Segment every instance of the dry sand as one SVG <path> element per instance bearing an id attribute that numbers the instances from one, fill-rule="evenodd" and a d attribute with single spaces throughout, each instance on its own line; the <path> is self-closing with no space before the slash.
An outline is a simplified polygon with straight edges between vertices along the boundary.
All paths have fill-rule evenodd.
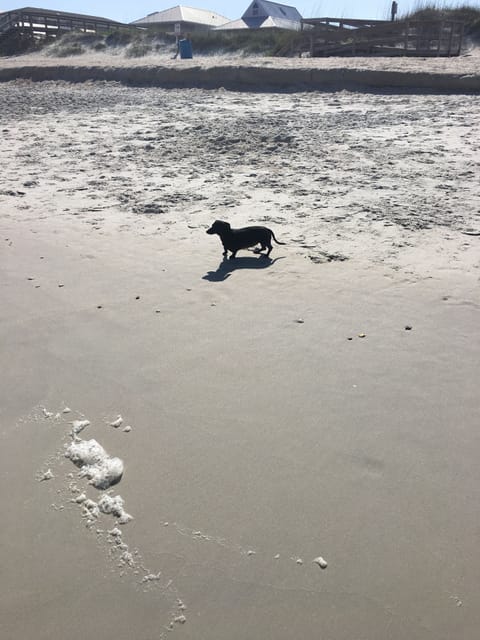
<path id="1" fill-rule="evenodd" d="M 149 640 L 169 635 L 196 640 L 286 640 L 292 638 L 335 640 L 476 640 L 480 626 L 478 529 L 480 342 L 479 338 L 480 118 L 477 96 L 348 92 L 276 94 L 124 87 L 114 83 L 15 82 L 0 84 L 0 272 L 1 276 L 0 499 L 2 504 L 0 630 L 2 640 L 111 638 Z M 265 222 L 287 246 L 275 246 L 270 260 L 243 251 L 235 261 L 222 262 L 220 242 L 204 233 L 214 218 L 229 219 L 235 226 Z M 94 470 L 115 456 L 124 462 L 124 477 L 107 491 L 93 487 L 65 455 L 74 423 L 75 438 L 97 441 L 105 451 Z M 101 495 L 120 496 L 130 520 L 99 511 Z M 315 561 L 321 556 L 329 565 L 323 571 Z"/>
<path id="2" fill-rule="evenodd" d="M 480 92 L 480 47 L 470 47 L 460 57 L 440 58 L 331 57 L 327 58 L 277 58 L 234 56 L 230 55 L 196 56 L 190 60 L 172 60 L 171 50 L 137 58 L 126 57 L 126 49 L 120 48 L 99 53 L 90 51 L 80 56 L 66 57 L 52 57 L 53 47 L 37 53 L 14 57 L 0 58 L 0 81 L 19 79 L 48 80 L 62 80 L 72 82 L 92 80 L 116 81 L 134 85 L 170 87 L 225 88 L 231 90 L 315 90 L 347 88 L 354 89 L 393 87 L 407 91 L 415 89 L 449 92 Z"/>

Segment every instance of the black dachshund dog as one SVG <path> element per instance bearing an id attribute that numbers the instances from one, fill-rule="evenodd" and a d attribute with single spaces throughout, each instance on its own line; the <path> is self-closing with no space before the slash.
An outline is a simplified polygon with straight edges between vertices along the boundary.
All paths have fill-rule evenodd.
<path id="1" fill-rule="evenodd" d="M 226 258 L 228 251 L 232 252 L 230 258 L 235 258 L 237 251 L 241 249 L 246 249 L 259 244 L 262 246 L 255 252 L 259 252 L 268 249 L 267 253 L 262 255 L 269 256 L 272 249 L 272 239 L 278 244 L 282 245 L 286 244 L 277 240 L 272 230 L 262 226 L 255 226 L 233 229 L 229 223 L 224 221 L 216 220 L 206 232 L 211 235 L 215 234 L 219 235 L 224 248 L 223 254 Z"/>

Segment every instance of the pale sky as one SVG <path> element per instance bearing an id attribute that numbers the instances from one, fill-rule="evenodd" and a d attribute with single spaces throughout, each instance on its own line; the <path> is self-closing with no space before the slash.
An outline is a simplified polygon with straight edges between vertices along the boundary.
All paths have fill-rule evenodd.
<path id="1" fill-rule="evenodd" d="M 27 6 L 32 6 L 55 10 L 87 14 L 104 17 L 123 22 L 129 22 L 143 17 L 150 13 L 167 9 L 182 4 L 186 6 L 212 10 L 230 19 L 236 19 L 240 17 L 250 4 L 252 0 L 187 0 L 180 2 L 173 0 L 138 0 L 131 2 L 123 2 L 116 0 L 36 0 L 27 0 L 23 2 L 4 0 L 0 0 L 0 11 L 4 11 Z M 383 19 L 389 18 L 391 4 L 390 0 L 339 0 L 335 1 L 323 0 L 283 0 L 283 4 L 296 7 L 303 17 L 341 17 Z M 424 0 L 397 0 L 399 17 L 403 14 L 424 4 Z M 434 4 L 439 5 L 454 6 L 462 3 L 455 0 L 448 2 L 435 0 Z M 480 0 L 469 0 L 464 3 L 480 8 Z"/>

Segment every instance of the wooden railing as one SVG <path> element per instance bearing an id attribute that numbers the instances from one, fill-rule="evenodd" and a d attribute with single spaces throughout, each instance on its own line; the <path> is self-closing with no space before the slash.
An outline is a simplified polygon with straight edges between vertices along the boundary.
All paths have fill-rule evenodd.
<path id="1" fill-rule="evenodd" d="M 334 55 L 367 55 L 453 56 L 460 55 L 463 40 L 464 26 L 462 22 L 452 20 L 368 21 L 352 19 L 320 18 L 316 19 L 305 19 L 301 22 L 304 35 L 304 50 L 308 50 L 312 57 Z"/>
<path id="2" fill-rule="evenodd" d="M 117 22 L 91 16 L 30 8 L 10 11 L 0 15 L 0 34 L 13 30 L 23 33 L 29 32 L 38 37 L 55 36 L 62 32 L 75 30 L 94 33 L 108 31 L 121 26 L 130 26 Z"/>

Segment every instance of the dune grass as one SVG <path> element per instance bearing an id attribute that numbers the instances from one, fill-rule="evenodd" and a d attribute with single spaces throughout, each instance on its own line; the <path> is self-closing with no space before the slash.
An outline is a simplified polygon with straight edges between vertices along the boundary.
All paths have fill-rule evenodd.
<path id="1" fill-rule="evenodd" d="M 462 3 L 442 2 L 426 0 L 419 0 L 412 11 L 406 14 L 401 15 L 400 19 L 430 20 L 441 19 L 457 20 L 465 23 L 465 33 L 476 41 L 480 41 L 480 9 L 470 4 Z"/>
<path id="2" fill-rule="evenodd" d="M 164 33 L 157 29 L 151 28 L 146 30 L 130 29 L 119 29 L 103 35 L 74 32 L 66 34 L 49 45 L 47 53 L 52 56 L 59 57 L 74 55 L 80 55 L 89 50 L 110 50 L 117 49 L 122 51 L 126 57 L 136 58 L 159 53 L 169 53 L 174 54 L 176 50 L 176 41 L 174 35 Z M 226 54 L 239 55 L 262 55 L 266 56 L 289 55 L 301 38 L 300 32 L 275 30 L 245 30 L 233 32 L 223 32 L 206 31 L 196 32 L 189 35 L 195 53 L 205 55 Z"/>

